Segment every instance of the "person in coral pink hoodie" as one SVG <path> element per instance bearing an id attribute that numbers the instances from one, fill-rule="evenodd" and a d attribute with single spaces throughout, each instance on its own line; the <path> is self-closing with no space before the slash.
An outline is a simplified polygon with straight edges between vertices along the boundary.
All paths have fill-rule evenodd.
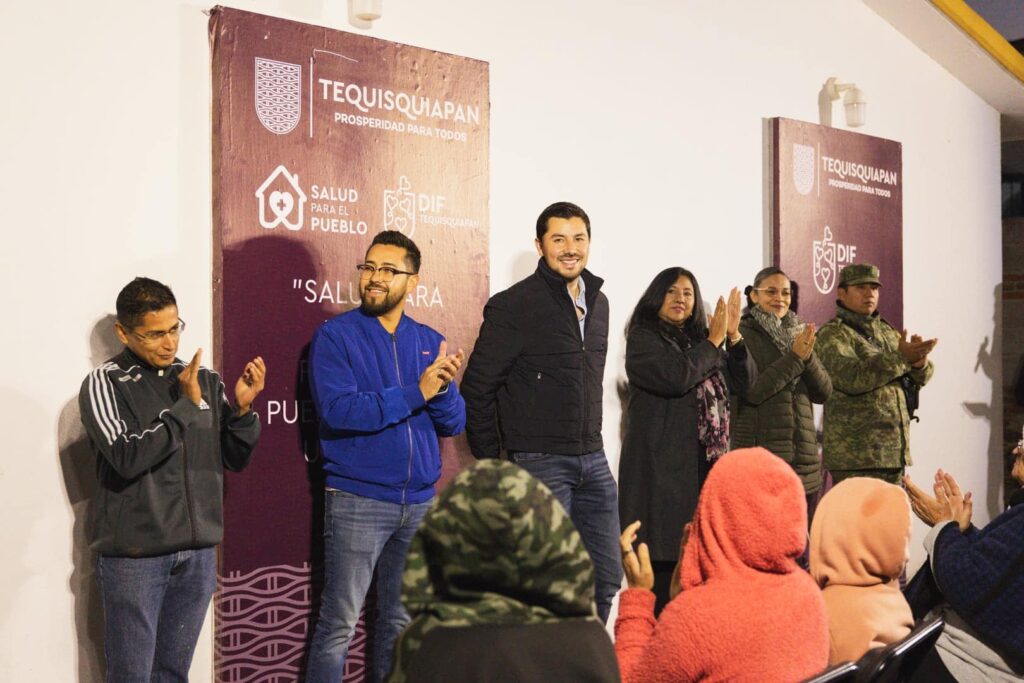
<path id="1" fill-rule="evenodd" d="M 856 477 L 841 481 L 821 499 L 811 526 L 810 557 L 811 574 L 822 589 L 830 621 L 830 664 L 846 661 L 856 661 L 870 649 L 887 645 L 900 640 L 910 634 L 914 621 L 910 607 L 900 590 L 899 578 L 906 564 L 911 533 L 911 510 L 907 494 L 899 487 L 874 478 Z"/>
<path id="2" fill-rule="evenodd" d="M 688 538 L 684 539 L 678 581 L 681 592 L 669 603 L 656 622 L 654 615 L 653 575 L 645 543 L 632 550 L 638 523 L 629 525 L 620 538 L 624 567 L 629 587 L 621 595 L 616 626 L 616 650 L 623 682 L 664 683 L 680 681 L 798 681 L 820 672 L 827 666 L 829 646 L 827 617 L 821 593 L 811 577 L 796 564 L 806 544 L 806 501 L 801 481 L 788 464 L 760 447 L 731 451 L 713 466 L 701 493 Z"/>

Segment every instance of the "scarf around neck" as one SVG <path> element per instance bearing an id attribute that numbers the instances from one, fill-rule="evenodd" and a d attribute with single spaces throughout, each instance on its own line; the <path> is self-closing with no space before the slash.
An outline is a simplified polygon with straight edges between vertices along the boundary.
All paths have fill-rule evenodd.
<path id="1" fill-rule="evenodd" d="M 716 367 L 711 374 L 696 385 L 696 408 L 698 441 L 704 449 L 707 461 L 713 462 L 729 451 L 730 431 L 730 411 L 728 386 L 720 367 Z M 672 340 L 684 351 L 694 346 L 694 340 L 683 330 L 663 323 L 662 328 L 668 332 Z"/>
<path id="2" fill-rule="evenodd" d="M 770 337 L 776 346 L 781 352 L 785 353 L 791 350 L 794 339 L 805 327 L 805 323 L 792 311 L 787 311 L 786 315 L 781 319 L 774 315 L 765 311 L 754 304 L 749 310 L 751 316 Z"/>
<path id="3" fill-rule="evenodd" d="M 783 355 L 791 350 L 795 337 L 805 328 L 805 324 L 791 309 L 781 319 L 755 305 L 748 310 L 754 320 L 769 336 L 774 344 Z M 790 389 L 794 389 L 799 381 L 799 376 L 790 381 L 789 385 Z"/>

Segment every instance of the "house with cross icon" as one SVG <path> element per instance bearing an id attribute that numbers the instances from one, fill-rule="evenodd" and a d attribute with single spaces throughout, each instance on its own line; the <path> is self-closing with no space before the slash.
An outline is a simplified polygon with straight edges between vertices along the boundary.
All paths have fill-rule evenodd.
<path id="1" fill-rule="evenodd" d="M 290 173 L 284 165 L 278 165 L 257 190 L 255 194 L 259 201 L 259 222 L 264 229 L 275 229 L 279 224 L 292 231 L 301 230 L 303 225 L 304 208 L 307 198 L 300 186 L 298 175 Z"/>

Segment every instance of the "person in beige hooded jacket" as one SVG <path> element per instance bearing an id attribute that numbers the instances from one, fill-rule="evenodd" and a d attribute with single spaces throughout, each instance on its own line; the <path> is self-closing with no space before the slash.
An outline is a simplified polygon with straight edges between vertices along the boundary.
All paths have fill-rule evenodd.
<path id="1" fill-rule="evenodd" d="M 907 496 L 900 487 L 872 478 L 851 478 L 838 483 L 821 500 L 811 525 L 810 566 L 812 575 L 822 589 L 829 618 L 830 642 L 830 664 L 857 660 L 870 649 L 887 645 L 908 636 L 913 624 L 912 612 L 900 589 L 899 579 L 908 559 L 908 549 L 911 532 L 911 511 Z"/>

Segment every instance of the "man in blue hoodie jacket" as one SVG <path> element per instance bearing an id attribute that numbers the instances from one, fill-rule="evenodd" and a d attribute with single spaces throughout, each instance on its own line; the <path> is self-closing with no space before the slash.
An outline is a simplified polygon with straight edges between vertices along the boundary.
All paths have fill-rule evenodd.
<path id="1" fill-rule="evenodd" d="M 465 427 L 465 407 L 453 380 L 464 359 L 463 351 L 448 356 L 442 335 L 404 315 L 405 295 L 417 286 L 421 255 L 414 242 L 398 231 L 384 231 L 376 235 L 359 269 L 361 306 L 324 322 L 313 338 L 310 355 L 312 390 L 320 420 L 319 436 L 326 475 L 324 584 L 319 615 L 311 644 L 307 681 L 340 682 L 347 650 L 375 570 L 377 574 L 377 610 L 371 680 L 380 681 L 390 670 L 394 641 L 409 619 L 399 600 L 407 548 L 432 499 L 441 468 L 438 437 L 458 435 Z"/>

